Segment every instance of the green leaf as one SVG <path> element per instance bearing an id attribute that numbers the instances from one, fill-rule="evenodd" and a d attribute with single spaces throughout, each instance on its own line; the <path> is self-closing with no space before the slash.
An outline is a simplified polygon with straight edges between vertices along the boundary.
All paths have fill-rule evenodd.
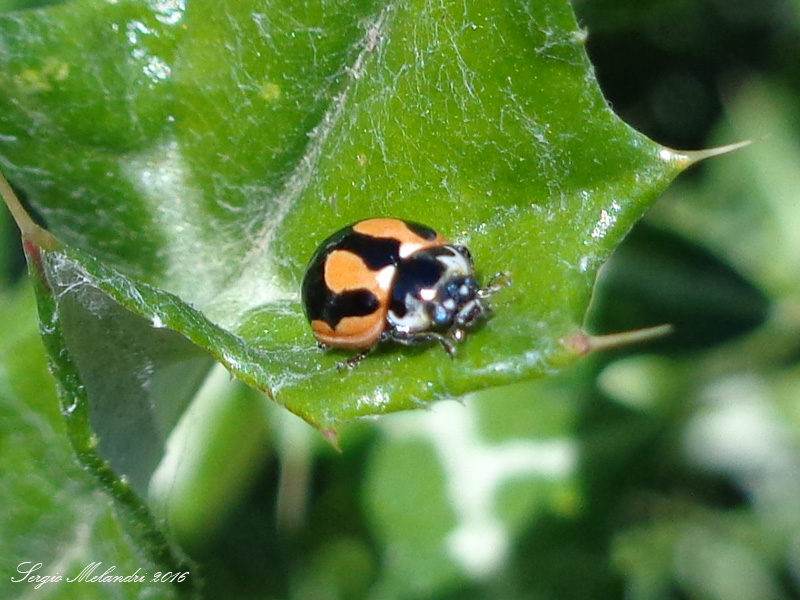
<path id="1" fill-rule="evenodd" d="M 548 373 L 578 358 L 562 341 L 581 326 L 598 267 L 673 177 L 691 162 L 689 156 L 668 152 L 623 124 L 605 104 L 584 51 L 584 38 L 566 1 L 473 3 L 416 1 L 400 3 L 312 1 L 205 3 L 81 0 L 43 10 L 0 16 L 0 165 L 26 192 L 64 248 L 42 252 L 42 273 L 53 298 L 52 316 L 62 320 L 63 346 L 51 344 L 51 355 L 70 354 L 95 411 L 121 418 L 124 424 L 94 423 L 102 444 L 117 444 L 121 452 L 132 440 L 107 441 L 122 429 L 143 427 L 155 448 L 186 404 L 210 356 L 323 431 L 352 419 L 422 406 L 434 400 Z M 318 351 L 302 314 L 298 290 L 306 262 L 321 239 L 352 221 L 379 214 L 422 221 L 473 250 L 481 278 L 509 270 L 515 284 L 496 296 L 494 316 L 461 346 L 456 360 L 448 360 L 438 348 L 384 348 L 349 374 L 335 370 L 346 353 Z M 148 452 L 123 469 L 141 487 L 156 454 Z M 170 379 L 165 368 L 180 362 L 181 390 L 153 391 L 154 380 Z"/>
<path id="2" fill-rule="evenodd" d="M 171 554 L 164 547 L 153 544 L 158 534 L 148 533 L 146 520 L 136 516 L 137 526 L 131 527 L 132 515 L 125 511 L 118 512 L 112 499 L 104 493 L 97 480 L 79 468 L 65 434 L 64 425 L 33 316 L 33 293 L 27 288 L 0 296 L 0 417 L 0 501 L 5 508 L 0 519 L 0 562 L 6 572 L 0 584 L 0 596 L 7 598 L 44 596 L 63 598 L 131 599 L 143 597 L 165 599 L 180 598 L 178 589 L 166 583 L 152 583 L 152 578 L 158 572 L 175 571 L 176 562 L 163 559 Z M 112 576 L 146 575 L 145 581 L 107 584 L 79 581 L 67 582 L 65 578 L 76 579 L 89 564 L 102 563 L 90 576 L 100 576 L 107 568 L 114 567 Z M 60 575 L 62 579 L 44 583 L 36 590 L 37 582 L 23 581 L 22 573 L 41 563 L 30 575 L 43 577 Z"/>

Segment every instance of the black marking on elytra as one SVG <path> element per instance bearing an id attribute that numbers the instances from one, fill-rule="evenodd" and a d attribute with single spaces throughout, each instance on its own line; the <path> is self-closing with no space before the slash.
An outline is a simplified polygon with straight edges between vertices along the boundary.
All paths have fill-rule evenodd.
<path id="1" fill-rule="evenodd" d="M 367 316 L 375 312 L 379 308 L 380 304 L 378 298 L 371 292 L 365 289 L 347 291 L 340 294 L 331 294 L 327 300 L 323 305 L 320 318 L 333 328 L 335 329 L 341 320 L 347 317 Z"/>
<path id="2" fill-rule="evenodd" d="M 352 225 L 338 231 L 324 240 L 310 261 L 308 269 L 317 266 L 323 266 L 328 255 L 335 250 L 343 250 L 350 251 L 361 257 L 368 268 L 375 271 L 396 263 L 400 258 L 399 254 L 400 242 L 394 239 L 374 237 L 355 232 Z"/>
<path id="3" fill-rule="evenodd" d="M 313 264 L 308 270 L 302 286 L 302 299 L 305 312 L 308 320 L 322 320 L 335 329 L 341 320 L 346 317 L 365 316 L 374 313 L 380 306 L 378 298 L 367 289 L 351 290 L 337 294 L 328 289 L 323 280 L 324 267 L 324 260 L 320 265 Z"/>
<path id="4" fill-rule="evenodd" d="M 350 250 L 356 252 L 366 240 L 371 244 L 379 240 L 355 233 L 349 226 L 326 239 L 311 259 L 301 286 L 302 303 L 308 320 L 322 320 L 334 329 L 343 318 L 350 316 L 364 316 L 374 313 L 379 307 L 379 300 L 373 293 L 365 289 L 347 291 L 337 294 L 331 291 L 324 282 L 325 263 L 330 253 L 336 249 Z M 359 252 L 369 268 L 373 269 L 376 264 L 382 265 L 375 270 L 394 263 L 399 251 L 399 244 L 395 242 L 393 246 L 381 246 L 364 256 Z"/>
<path id="5" fill-rule="evenodd" d="M 374 313 L 379 307 L 379 300 L 373 293 L 365 289 L 347 291 L 337 294 L 331 291 L 324 283 L 324 271 L 325 255 L 315 257 L 308 269 L 302 285 L 302 302 L 308 320 L 323 320 L 334 329 L 343 318 L 350 316 L 364 316 Z"/>
<path id="6" fill-rule="evenodd" d="M 309 322 L 316 319 L 321 319 L 324 304 L 330 293 L 324 282 L 324 267 L 326 256 L 324 252 L 319 251 L 313 255 L 306 270 L 301 287 L 301 299 L 306 316 Z"/>
<path id="7" fill-rule="evenodd" d="M 351 232 L 341 238 L 336 245 L 336 249 L 351 251 L 360 257 L 370 270 L 377 271 L 387 266 L 395 264 L 400 260 L 399 250 L 401 243 L 396 239 L 372 237 L 355 232 Z"/>
<path id="8" fill-rule="evenodd" d="M 423 225 L 419 223 L 408 221 L 403 221 L 412 232 L 426 240 L 433 241 L 437 236 L 437 232 L 431 228 L 427 226 Z"/>

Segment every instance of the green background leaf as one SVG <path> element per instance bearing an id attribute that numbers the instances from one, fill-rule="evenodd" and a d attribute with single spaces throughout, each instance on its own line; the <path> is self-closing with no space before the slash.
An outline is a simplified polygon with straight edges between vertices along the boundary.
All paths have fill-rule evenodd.
<path id="1" fill-rule="evenodd" d="M 4 134 L 1 147 L 9 174 L 23 187 L 58 239 L 103 261 L 95 264 L 73 252 L 82 280 L 143 319 L 129 321 L 132 339 L 150 335 L 135 329 L 165 322 L 164 313 L 181 301 L 200 310 L 202 316 L 181 308 L 168 325 L 217 358 L 237 376 L 263 390 L 322 430 L 356 417 L 417 407 L 430 401 L 549 372 L 575 358 L 561 342 L 581 325 L 598 267 L 672 177 L 687 164 L 687 157 L 666 152 L 625 125 L 610 111 L 593 79 L 583 46 L 585 37 L 565 1 L 464 4 L 274 3 L 256 9 L 238 1 L 203 11 L 204 4 L 126 2 L 112 5 L 85 0 L 39 12 L 9 15 L 0 20 Z M 350 374 L 335 371 L 344 354 L 318 352 L 298 302 L 299 281 L 314 247 L 333 231 L 358 218 L 388 214 L 423 221 L 473 250 L 483 279 L 497 271 L 510 271 L 515 285 L 497 296 L 495 316 L 463 345 L 456 361 L 443 360 L 439 349 L 386 348 Z M 106 363 L 79 363 L 82 377 L 115 379 Z M 53 270 L 50 284 L 70 291 L 72 283 Z M 179 393 L 170 408 L 161 410 L 178 415 L 182 401 Z M 79 24 L 88 34 L 79 38 L 69 34 Z M 86 382 L 90 389 L 107 389 L 106 382 Z M 120 371 L 129 368 L 130 358 L 120 357 Z M 146 370 L 134 369 L 143 382 L 150 379 Z"/>

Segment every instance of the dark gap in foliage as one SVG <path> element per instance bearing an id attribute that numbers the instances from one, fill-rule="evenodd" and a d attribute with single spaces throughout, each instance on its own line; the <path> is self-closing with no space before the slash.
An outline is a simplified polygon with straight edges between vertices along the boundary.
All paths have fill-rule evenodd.
<path id="1" fill-rule="evenodd" d="M 647 351 L 678 352 L 693 351 L 718 345 L 746 334 L 764 322 L 770 306 L 768 297 L 730 266 L 707 250 L 676 235 L 643 222 L 635 227 L 602 271 L 589 319 L 591 330 L 604 333 L 630 330 L 667 323 L 674 325 L 674 334 L 647 344 Z"/>
<path id="2" fill-rule="evenodd" d="M 787 49 L 797 49 L 791 25 L 794 8 L 783 0 L 772 0 L 735 7 L 729 2 L 698 1 L 634 8 L 626 3 L 613 10 L 613 1 L 579 1 L 575 7 L 580 20 L 589 32 L 587 49 L 605 95 L 617 113 L 639 130 L 661 143 L 673 148 L 692 149 L 705 147 L 709 133 L 722 115 L 724 103 L 744 74 L 774 70 L 776 57 L 787 56 Z"/>

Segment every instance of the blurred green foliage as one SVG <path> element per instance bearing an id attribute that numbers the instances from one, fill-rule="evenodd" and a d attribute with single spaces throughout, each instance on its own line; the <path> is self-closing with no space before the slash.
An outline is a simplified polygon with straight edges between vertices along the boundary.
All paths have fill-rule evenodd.
<path id="1" fill-rule="evenodd" d="M 603 269 L 587 325 L 592 332 L 607 332 L 671 322 L 676 334 L 641 347 L 608 351 L 540 383 L 516 385 L 437 404 L 429 411 L 394 415 L 347 428 L 338 454 L 294 417 L 274 407 L 265 409 L 257 394 L 216 371 L 209 377 L 169 440 L 165 458 L 150 485 L 150 503 L 167 520 L 205 578 L 203 598 L 257 599 L 458 598 L 546 599 L 621 598 L 640 600 L 797 598 L 800 592 L 800 222 L 796 177 L 800 148 L 797 64 L 798 5 L 787 2 L 583 0 L 576 7 L 590 34 L 589 48 L 607 95 L 625 118 L 663 144 L 698 148 L 748 138 L 758 142 L 734 155 L 712 160 L 676 183 Z M 18 241 L 4 233 L 0 390 L 17 410 L 0 421 L 4 467 L 0 488 L 7 515 L 0 522 L 0 573 L 6 583 L 23 558 L 14 553 L 15 541 L 26 535 L 40 542 L 37 560 L 114 561 L 126 573 L 148 563 L 124 533 L 109 500 L 79 483 L 90 479 L 71 462 L 36 330 L 32 297 L 14 268 Z M 172 588 L 156 586 L 147 591 L 111 584 L 88 593 L 66 584 L 57 597 L 131 598 L 149 593 L 171 598 Z M 50 464 L 48 478 L 35 485 L 20 475 L 29 464 Z M 87 518 L 103 521 L 103 528 L 91 528 L 97 545 L 79 537 Z M 67 508 L 55 523 L 43 506 L 52 500 Z M 39 444 L 40 457 L 29 456 L 30 439 Z M 1 595 L 15 597 L 21 588 L 11 586 Z"/>
<path id="2" fill-rule="evenodd" d="M 20 583 L 25 572 L 39 564 L 33 575 L 60 575 L 64 577 L 78 577 L 83 568 L 95 562 L 102 563 L 92 575 L 99 576 L 114 564 L 117 574 L 128 576 L 139 570 L 152 576 L 162 568 L 162 564 L 140 550 L 141 540 L 135 539 L 136 523 L 142 516 L 129 514 L 97 488 L 95 478 L 81 469 L 75 460 L 58 406 L 54 381 L 49 372 L 34 318 L 35 309 L 31 287 L 21 281 L 0 291 L 0 460 L 0 495 L 4 508 L 0 517 L 0 560 L 4 573 L 0 581 L 0 597 L 22 597 L 37 584 Z M 58 599 L 87 598 L 95 599 L 143 597 L 169 599 L 177 597 L 176 589 L 148 580 L 128 583 L 117 589 L 87 584 L 62 585 L 58 582 L 46 582 L 34 593 L 49 594 L 55 589 Z"/>

